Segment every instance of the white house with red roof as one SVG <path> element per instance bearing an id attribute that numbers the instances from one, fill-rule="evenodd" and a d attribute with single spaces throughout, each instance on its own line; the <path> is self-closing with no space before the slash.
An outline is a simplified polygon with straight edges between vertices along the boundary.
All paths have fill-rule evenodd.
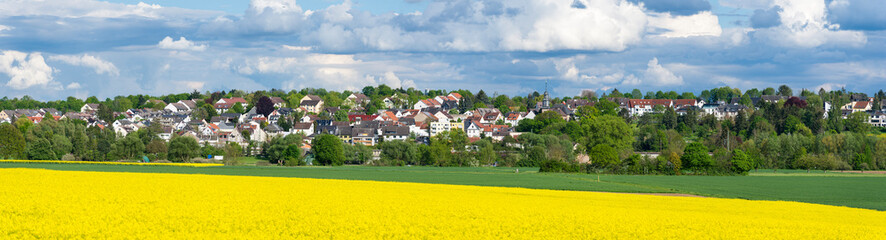
<path id="1" fill-rule="evenodd" d="M 218 100 L 214 105 L 214 107 L 219 114 L 227 111 L 231 108 L 237 103 L 240 103 L 244 108 L 247 104 L 247 101 L 242 98 L 237 97 L 233 98 L 223 98 Z"/>
<path id="2" fill-rule="evenodd" d="M 435 99 L 425 99 L 419 101 L 413 105 L 413 109 L 424 110 L 430 108 L 438 108 L 443 104 Z"/>

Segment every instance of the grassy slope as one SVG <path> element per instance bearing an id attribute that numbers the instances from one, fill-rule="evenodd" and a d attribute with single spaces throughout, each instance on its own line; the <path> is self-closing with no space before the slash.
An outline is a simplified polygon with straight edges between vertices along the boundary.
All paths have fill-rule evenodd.
<path id="1" fill-rule="evenodd" d="M 761 200 L 784 200 L 886 210 L 886 176 L 857 174 L 819 173 L 808 174 L 797 171 L 787 171 L 776 173 L 757 173 L 750 176 L 651 176 L 601 175 L 598 183 L 596 175 L 536 173 L 536 169 L 522 169 L 518 175 L 513 168 L 447 168 L 425 167 L 367 167 L 351 166 L 330 168 L 324 167 L 283 168 L 279 167 L 212 167 L 200 168 L 156 166 L 77 165 L 67 164 L 34 164 L 0 163 L 0 168 L 10 168 L 19 167 L 85 171 L 140 172 L 228 175 L 238 175 L 366 180 L 433 183 L 468 185 L 516 187 L 565 190 L 623 192 L 666 193 L 687 193 L 707 196 Z"/>

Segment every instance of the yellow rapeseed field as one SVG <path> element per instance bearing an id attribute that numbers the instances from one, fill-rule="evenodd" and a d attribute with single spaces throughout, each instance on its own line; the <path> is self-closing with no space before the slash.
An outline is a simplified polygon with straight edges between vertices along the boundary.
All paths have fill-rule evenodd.
<path id="1" fill-rule="evenodd" d="M 199 163 L 151 163 L 129 162 L 105 162 L 83 161 L 71 161 L 49 160 L 4 160 L 0 159 L 0 163 L 4 162 L 13 163 L 46 163 L 69 164 L 87 164 L 110 165 L 128 165 L 151 166 L 172 166 L 195 167 L 225 166 L 223 164 Z"/>
<path id="2" fill-rule="evenodd" d="M 11 239 L 351 239 L 886 239 L 886 212 L 803 203 L 602 193 L 408 183 L 261 177 L 57 171 L 32 169 L 0 169 L 0 238 Z"/>

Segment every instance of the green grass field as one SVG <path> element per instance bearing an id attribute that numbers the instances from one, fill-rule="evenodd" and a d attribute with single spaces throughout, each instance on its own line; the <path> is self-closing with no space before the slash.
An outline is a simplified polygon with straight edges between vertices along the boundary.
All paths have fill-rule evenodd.
<path id="1" fill-rule="evenodd" d="M 537 169 L 521 168 L 517 174 L 514 168 L 449 168 L 427 167 L 377 167 L 355 166 L 333 167 L 254 167 L 250 166 L 234 167 L 209 167 L 199 168 L 164 166 L 128 166 L 106 165 L 0 163 L 0 168 L 40 168 L 58 170 L 84 171 L 172 173 L 193 174 L 259 176 L 388 181 L 490 186 L 517 187 L 543 189 L 643 193 L 683 193 L 714 197 L 735 198 L 758 200 L 784 200 L 881 210 L 886 211 L 886 174 L 869 174 L 792 171 L 760 171 L 747 176 L 648 176 L 626 175 L 600 175 L 598 183 L 596 175 L 576 174 L 538 173 Z"/>

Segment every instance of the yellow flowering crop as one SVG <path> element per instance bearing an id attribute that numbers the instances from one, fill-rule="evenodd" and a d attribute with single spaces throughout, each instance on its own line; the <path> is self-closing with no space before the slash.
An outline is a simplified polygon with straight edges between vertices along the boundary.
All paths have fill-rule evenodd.
<path id="1" fill-rule="evenodd" d="M 199 163 L 150 163 L 128 162 L 105 162 L 83 161 L 70 161 L 48 160 L 0 160 L 0 163 L 4 162 L 13 163 L 49 163 L 72 164 L 87 164 L 110 165 L 129 165 L 152 166 L 172 166 L 195 167 L 225 166 L 223 164 Z"/>
<path id="2" fill-rule="evenodd" d="M 729 199 L 651 196 L 642 195 L 409 183 L 262 177 L 138 173 L 114 173 L 59 171 L 34 169 L 0 169 L 0 238 L 17 239 L 278 239 L 886 239 L 886 213 L 878 211 L 792 202 L 756 201 Z"/>

